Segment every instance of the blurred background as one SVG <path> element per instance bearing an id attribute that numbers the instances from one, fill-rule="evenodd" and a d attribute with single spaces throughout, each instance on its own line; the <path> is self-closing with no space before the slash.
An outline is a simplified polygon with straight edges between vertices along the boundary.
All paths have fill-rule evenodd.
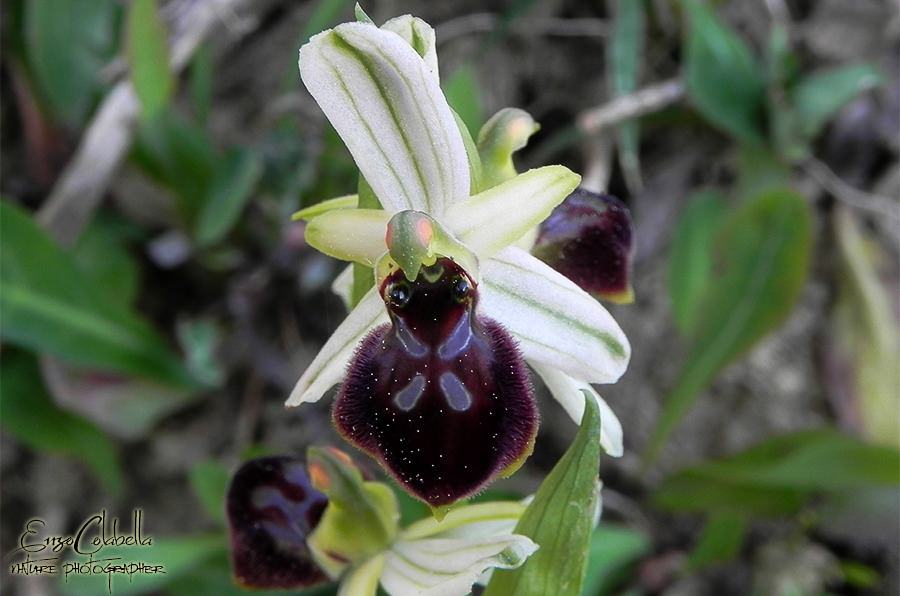
<path id="1" fill-rule="evenodd" d="M 618 384 L 599 388 L 625 427 L 625 456 L 602 460 L 604 515 L 593 541 L 585 596 L 624 594 L 897 594 L 900 533 L 900 331 L 900 167 L 900 23 L 897 3 L 889 0 L 662 1 L 658 0 L 369 1 L 363 7 L 377 24 L 406 12 L 422 17 L 436 28 L 442 86 L 473 135 L 494 111 L 510 105 L 528 110 L 543 127 L 518 156 L 519 169 L 559 162 L 584 175 L 584 186 L 617 195 L 630 207 L 635 225 L 634 303 L 609 306 L 634 346 L 631 366 Z M 26 520 L 40 517 L 55 534 L 68 534 L 101 508 L 130 529 L 132 509 L 142 509 L 144 532 L 154 537 L 153 561 L 165 564 L 167 575 L 114 584 L 114 594 L 240 594 L 229 580 L 221 502 L 229 474 L 242 459 L 265 453 L 303 454 L 307 445 L 342 445 L 330 422 L 330 399 L 289 411 L 282 406 L 293 384 L 346 312 L 329 285 L 343 265 L 306 247 L 294 210 L 356 189 L 354 162 L 299 81 L 296 50 L 315 32 L 353 18 L 353 3 L 345 0 L 10 0 L 2 3 L 0 270 L 0 390 L 3 592 L 11 594 L 101 594 L 107 583 L 9 574 Z M 569 444 L 577 428 L 554 401 L 541 394 L 542 425 L 534 455 L 514 478 L 494 484 L 488 496 L 530 494 Z M 379 467 L 357 452 L 357 463 L 379 477 Z M 410 520 L 424 511 L 405 501 Z"/>

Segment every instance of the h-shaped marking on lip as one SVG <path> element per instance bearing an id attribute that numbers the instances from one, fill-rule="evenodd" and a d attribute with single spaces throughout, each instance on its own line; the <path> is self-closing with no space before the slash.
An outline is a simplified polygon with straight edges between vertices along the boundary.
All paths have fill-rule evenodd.
<path id="1" fill-rule="evenodd" d="M 444 372 L 439 379 L 439 384 L 442 392 L 448 404 L 452 409 L 461 412 L 466 411 L 472 406 L 472 399 L 471 395 L 457 376 L 451 372 Z"/>
<path id="2" fill-rule="evenodd" d="M 402 389 L 394 396 L 394 402 L 398 408 L 406 412 L 412 410 L 416 405 L 419 399 L 423 395 L 426 385 L 426 378 L 421 374 L 416 374 L 414 378 Z"/>
<path id="3" fill-rule="evenodd" d="M 472 338 L 472 332 L 470 322 L 470 313 L 465 310 L 450 333 L 446 341 L 442 343 L 438 349 L 438 356 L 444 360 L 449 360 L 455 357 L 467 348 Z"/>
<path id="4" fill-rule="evenodd" d="M 414 358 L 421 359 L 428 355 L 429 351 L 428 346 L 416 338 L 406 323 L 402 318 L 398 317 L 393 321 L 395 336 L 402 346 L 405 352 L 410 356 Z"/>

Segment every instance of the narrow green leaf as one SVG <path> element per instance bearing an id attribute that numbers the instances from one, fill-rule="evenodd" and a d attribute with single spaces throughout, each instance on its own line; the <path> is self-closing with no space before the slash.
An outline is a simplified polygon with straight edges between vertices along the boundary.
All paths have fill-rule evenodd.
<path id="1" fill-rule="evenodd" d="M 685 62 L 687 81 L 687 92 L 700 112 L 715 125 L 744 142 L 759 144 L 763 142 L 764 83 L 756 61 L 746 44 L 732 31 L 720 22 L 711 8 L 705 3 L 698 0 L 685 0 L 689 27 Z"/>
<path id="2" fill-rule="evenodd" d="M 669 258 L 668 279 L 669 295 L 675 320 L 682 333 L 688 334 L 696 325 L 696 319 L 700 314 L 698 301 L 706 290 L 712 273 L 713 257 L 712 250 L 713 239 L 718 228 L 727 211 L 727 201 L 716 191 L 706 191 L 693 196 L 690 200 L 676 228 Z"/>
<path id="3" fill-rule="evenodd" d="M 663 412 L 645 455 L 646 463 L 652 461 L 667 436 L 676 426 L 701 390 L 727 365 L 740 356 L 786 318 L 801 293 L 807 274 L 812 244 L 810 212 L 804 198 L 790 191 L 776 190 L 761 195 L 746 203 L 722 224 L 716 236 L 714 263 L 718 268 L 699 303 L 700 316 L 694 330 L 684 366 L 666 400 Z"/>
<path id="4" fill-rule="evenodd" d="M 218 242 L 223 238 L 239 219 L 244 206 L 249 199 L 262 171 L 262 163 L 256 153 L 247 149 L 235 149 L 228 152 L 224 158 L 218 162 L 205 202 L 200 211 L 195 230 L 196 241 L 201 246 L 209 246 Z"/>
<path id="5" fill-rule="evenodd" d="M 443 81 L 442 88 L 449 104 L 454 111 L 462 119 L 471 136 L 476 134 L 484 122 L 483 110 L 479 87 L 474 71 L 470 65 L 464 63 Z"/>
<path id="6" fill-rule="evenodd" d="M 220 161 L 216 151 L 206 131 L 168 108 L 149 118 L 141 119 L 131 156 L 148 175 L 174 192 L 178 198 L 176 209 L 182 223 L 188 230 L 194 229 L 196 221 L 205 205 Z"/>
<path id="7" fill-rule="evenodd" d="M 607 46 L 607 50 L 612 68 L 608 70 L 611 88 L 615 97 L 631 93 L 636 89 L 640 72 L 645 31 L 645 0 L 612 0 L 614 19 L 613 31 Z M 637 119 L 631 119 L 617 125 L 617 136 L 619 160 L 629 190 L 634 193 L 641 188 L 641 179 L 639 157 L 639 125 Z"/>
<path id="8" fill-rule="evenodd" d="M 600 426 L 598 405 L 586 394 L 586 408 L 581 427 L 572 444 L 541 485 L 532 502 L 516 526 L 515 533 L 530 537 L 540 548 L 523 566 L 515 570 L 496 570 L 484 596 L 500 596 L 514 594 L 521 596 L 553 594 L 557 596 L 577 596 L 581 594 L 588 558 L 592 522 L 596 507 L 597 496 L 596 492 L 600 453 Z"/>
<path id="9" fill-rule="evenodd" d="M 8 433 L 34 450 L 62 454 L 82 460 L 89 466 L 110 493 L 119 493 L 123 484 L 123 477 L 115 445 L 104 433 L 91 423 L 80 417 L 59 408 L 52 402 L 41 382 L 41 372 L 33 355 L 6 347 L 0 366 L 0 384 L 2 388 L 2 398 L 0 402 L 0 426 Z"/>
<path id="10" fill-rule="evenodd" d="M 657 505 L 675 511 L 708 511 L 712 509 L 736 512 L 753 512 L 766 514 L 787 513 L 798 510 L 809 497 L 818 493 L 854 492 L 875 487 L 900 486 L 900 453 L 894 448 L 869 445 L 831 430 L 797 432 L 772 438 L 741 453 L 680 471 L 665 481 L 653 497 Z"/>
<path id="11" fill-rule="evenodd" d="M 213 460 L 197 462 L 191 469 L 189 477 L 191 486 L 196 497 L 210 517 L 224 526 L 226 521 L 224 507 L 225 497 L 231 474 L 230 470 L 220 462 Z"/>
<path id="12" fill-rule="evenodd" d="M 107 216 L 101 213 L 94 217 L 79 238 L 73 250 L 73 254 L 76 264 L 93 283 L 115 303 L 129 305 L 133 303 L 139 288 L 139 275 L 138 262 L 125 244 L 140 237 L 143 232 L 127 220 Z"/>
<path id="13" fill-rule="evenodd" d="M 900 446 L 900 367 L 900 338 L 897 333 L 898 324 L 894 309 L 894 303 L 878 274 L 876 264 L 881 255 L 870 249 L 852 213 L 839 207 L 834 214 L 834 230 L 837 241 L 839 260 L 839 293 L 832 313 L 830 330 L 833 341 L 828 347 L 835 353 L 829 360 L 840 360 L 836 371 L 850 376 L 832 390 L 837 391 L 845 387 L 849 394 L 841 395 L 860 421 L 863 433 L 872 440 L 887 445 Z"/>
<path id="14" fill-rule="evenodd" d="M 708 519 L 701 535 L 690 554 L 687 564 L 689 570 L 695 571 L 713 564 L 727 562 L 735 558 L 739 552 L 742 545 L 747 527 L 747 520 L 746 515 L 731 511 L 721 511 L 712 513 Z"/>
<path id="15" fill-rule="evenodd" d="M 180 359 L 150 325 L 124 305 L 112 301 L 88 278 L 80 271 L 71 255 L 56 246 L 22 209 L 5 200 L 0 203 L 0 280 L 4 286 L 0 297 L 0 314 L 3 324 L 0 335 L 5 340 L 51 354 L 75 364 L 140 376 L 176 385 L 190 387 L 196 385 Z"/>
<path id="16" fill-rule="evenodd" d="M 169 102 L 175 87 L 175 79 L 170 68 L 166 32 L 158 11 L 156 0 L 133 0 L 129 6 L 126 24 L 126 55 L 128 59 L 132 84 L 141 103 L 143 117 L 151 117 L 157 113 Z"/>
<path id="17" fill-rule="evenodd" d="M 192 61 L 189 72 L 189 92 L 195 118 L 203 127 L 207 125 L 210 107 L 212 101 L 215 66 L 214 56 L 209 44 L 205 43 L 198 48 Z"/>
<path id="18" fill-rule="evenodd" d="M 107 574 L 85 574 L 71 573 L 67 578 L 61 573 L 58 582 L 59 592 L 67 596 L 95 596 L 99 594 L 135 595 L 156 592 L 178 577 L 185 575 L 225 549 L 227 538 L 221 534 L 158 538 L 151 535 L 152 543 L 144 546 L 106 546 L 98 553 L 97 558 L 112 559 L 111 564 L 122 565 L 141 562 L 148 566 L 161 566 L 162 570 L 157 573 L 135 573 L 132 577 L 125 573 Z M 77 555 L 70 561 L 84 563 L 89 558 Z"/>
<path id="19" fill-rule="evenodd" d="M 114 0 L 42 0 L 24 2 L 23 21 L 26 61 L 40 96 L 53 113 L 70 127 L 78 127 L 84 122 L 99 92 L 99 72 L 115 52 L 115 24 L 119 8 Z"/>
<path id="20" fill-rule="evenodd" d="M 864 63 L 817 72 L 802 79 L 790 91 L 794 106 L 798 112 L 801 133 L 806 140 L 811 140 L 837 111 L 862 92 L 882 84 L 884 80 L 882 73 L 873 65 Z"/>
<path id="21" fill-rule="evenodd" d="M 650 541 L 644 534 L 630 529 L 602 522 L 592 534 L 585 582 L 582 592 L 582 596 L 606 596 L 617 593 L 616 589 L 628 576 L 629 571 L 650 549 Z"/>

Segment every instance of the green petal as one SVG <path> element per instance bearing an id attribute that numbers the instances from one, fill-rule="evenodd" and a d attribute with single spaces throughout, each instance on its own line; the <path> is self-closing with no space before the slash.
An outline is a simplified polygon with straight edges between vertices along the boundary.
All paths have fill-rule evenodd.
<path id="1" fill-rule="evenodd" d="M 468 196 L 469 174 L 466 152 L 452 113 L 434 75 L 426 63 L 406 41 L 395 33 L 363 23 L 346 23 L 314 37 L 300 51 L 300 70 L 303 81 L 347 146 L 361 172 L 386 210 L 393 211 L 411 209 L 439 215 L 452 202 Z"/>
<path id="2" fill-rule="evenodd" d="M 357 194 L 346 195 L 322 201 L 316 204 L 298 211 L 292 215 L 292 220 L 309 220 L 315 217 L 335 209 L 344 209 L 357 208 L 359 199 Z"/>
<path id="3" fill-rule="evenodd" d="M 517 521 L 525 511 L 526 505 L 513 501 L 494 501 L 470 505 L 466 505 L 450 510 L 444 518 L 439 521 L 432 517 L 426 518 L 414 523 L 403 530 L 400 537 L 408 541 L 450 533 L 454 536 L 458 537 L 476 534 L 473 530 L 485 524 L 496 524 L 500 522 L 510 522 L 508 527 L 510 531 L 514 528 Z"/>
<path id="4" fill-rule="evenodd" d="M 540 129 L 529 113 L 517 108 L 504 108 L 499 111 L 486 122 L 479 132 L 477 146 L 483 164 L 485 175 L 485 183 L 488 188 L 513 177 L 518 173 L 512 159 L 512 154 L 525 146 L 532 135 Z"/>
<path id="5" fill-rule="evenodd" d="M 326 391 L 338 383 L 345 376 L 346 367 L 356 348 L 368 332 L 379 324 L 386 323 L 388 319 L 384 304 L 374 287 L 363 298 L 331 336 L 298 381 L 286 403 L 288 407 L 298 406 L 302 403 L 318 401 Z"/>
<path id="6" fill-rule="evenodd" d="M 372 267 L 380 256 L 386 252 L 385 234 L 391 214 L 384 210 L 372 209 L 337 209 L 318 216 L 308 222 L 305 232 L 305 238 L 308 244 L 327 255 L 343 260 L 355 262 Z"/>
<path id="7" fill-rule="evenodd" d="M 577 187 L 581 178 L 563 166 L 546 166 L 528 171 L 463 201 L 453 204 L 441 220 L 443 224 L 482 259 L 487 258 L 515 242 L 549 216 L 554 207 L 563 201 L 568 194 Z"/>
<path id="8" fill-rule="evenodd" d="M 384 555 L 377 555 L 369 560 L 359 567 L 351 571 L 341 583 L 337 596 L 376 596 L 378 584 L 384 565 L 385 559 Z"/>
<path id="9" fill-rule="evenodd" d="M 592 383 L 614 383 L 625 371 L 630 355 L 630 346 L 622 330 L 603 306 L 571 281 L 521 249 L 509 247 L 482 264 L 481 312 L 499 322 L 518 340 L 521 351 L 526 360 L 556 368 L 571 376 Z"/>

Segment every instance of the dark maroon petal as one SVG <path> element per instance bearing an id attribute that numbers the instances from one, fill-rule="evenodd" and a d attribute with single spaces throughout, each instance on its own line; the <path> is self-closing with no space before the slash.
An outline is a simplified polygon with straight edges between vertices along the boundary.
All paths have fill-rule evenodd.
<path id="1" fill-rule="evenodd" d="M 286 456 L 255 458 L 243 464 L 234 475 L 227 493 L 226 506 L 230 532 L 232 569 L 236 582 L 246 587 L 259 588 L 290 588 L 315 584 L 328 579 L 314 562 L 305 540 L 318 523 L 327 504 L 326 496 L 313 488 L 304 465 L 299 459 Z"/>
<path id="2" fill-rule="evenodd" d="M 502 472 L 513 470 L 530 452 L 539 421 L 529 376 L 513 339 L 495 320 L 476 316 L 477 289 L 466 273 L 450 259 L 439 259 L 434 266 L 423 268 L 414 282 L 408 282 L 400 271 L 390 274 L 381 287 L 392 322 L 373 330 L 361 344 L 349 366 L 348 375 L 339 392 L 333 414 L 336 427 L 355 445 L 379 459 L 386 468 L 408 491 L 433 506 L 447 505 L 476 492 Z"/>
<path id="3" fill-rule="evenodd" d="M 567 197 L 540 226 L 538 237 L 532 250 L 533 254 L 595 296 L 617 302 L 629 302 L 632 298 L 630 275 L 633 247 L 631 218 L 627 207 L 614 196 L 596 194 L 579 188 Z"/>

